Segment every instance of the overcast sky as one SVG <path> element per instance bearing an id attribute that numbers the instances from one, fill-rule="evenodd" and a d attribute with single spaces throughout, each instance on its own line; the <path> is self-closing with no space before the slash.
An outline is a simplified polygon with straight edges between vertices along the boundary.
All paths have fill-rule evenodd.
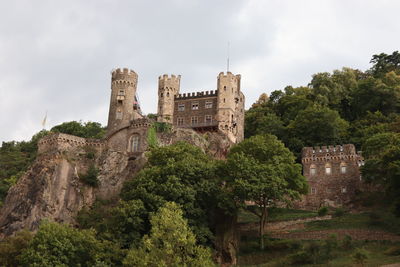
<path id="1" fill-rule="evenodd" d="M 341 68 L 345 66 L 364 70 L 370 67 L 369 62 L 372 55 L 383 52 L 390 53 L 400 48 L 400 24 L 399 19 L 400 1 L 396 0 L 234 0 L 162 0 L 156 1 L 84 0 L 80 1 L 34 0 L 0 0 L 0 142 L 12 140 L 27 140 L 42 128 L 41 122 L 48 111 L 47 129 L 60 123 L 73 120 L 107 122 L 110 91 L 110 71 L 117 67 L 129 67 L 139 74 L 138 91 L 142 109 L 146 113 L 155 112 L 157 103 L 157 77 L 161 74 L 181 74 L 181 92 L 187 92 L 216 89 L 216 78 L 219 72 L 226 71 L 227 43 L 230 42 L 230 68 L 233 73 L 242 75 L 242 87 L 248 108 L 264 92 L 283 89 L 286 85 L 299 86 L 308 84 L 312 74 Z"/>

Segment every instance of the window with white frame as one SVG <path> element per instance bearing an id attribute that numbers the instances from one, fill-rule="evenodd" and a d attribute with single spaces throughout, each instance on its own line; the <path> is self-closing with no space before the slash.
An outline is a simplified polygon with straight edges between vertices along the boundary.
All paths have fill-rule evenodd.
<path id="1" fill-rule="evenodd" d="M 117 119 L 121 120 L 123 116 L 122 110 L 120 109 L 119 108 L 116 112 L 116 119 Z"/>
<path id="2" fill-rule="evenodd" d="M 192 102 L 192 110 L 198 110 L 199 108 L 199 102 Z"/>
<path id="3" fill-rule="evenodd" d="M 179 103 L 178 106 L 178 111 L 184 111 L 185 109 L 185 103 Z"/>
<path id="4" fill-rule="evenodd" d="M 191 119 L 191 124 L 194 125 L 198 124 L 198 117 L 196 116 L 192 116 Z"/>
<path id="5" fill-rule="evenodd" d="M 317 191 L 316 188 L 312 187 L 311 190 L 311 194 L 316 194 Z"/>
<path id="6" fill-rule="evenodd" d="M 325 165 L 325 172 L 328 176 L 329 175 L 332 173 L 332 168 L 330 164 L 329 163 Z"/>
<path id="7" fill-rule="evenodd" d="M 205 108 L 208 109 L 212 108 L 213 104 L 213 102 L 211 101 L 205 101 Z"/>
<path id="8" fill-rule="evenodd" d="M 346 163 L 342 162 L 340 165 L 340 170 L 342 174 L 345 174 L 347 171 L 347 167 Z"/>
<path id="9" fill-rule="evenodd" d="M 135 134 L 136 135 L 131 136 L 129 140 L 129 144 L 128 149 L 129 152 L 135 152 L 139 151 L 139 146 L 140 142 L 139 144 L 140 138 L 139 140 L 139 135 Z"/>
<path id="10" fill-rule="evenodd" d="M 316 175 L 316 167 L 314 164 L 310 166 L 310 175 L 312 176 Z"/>
<path id="11" fill-rule="evenodd" d="M 346 193 L 347 192 L 347 188 L 346 187 L 342 187 L 341 191 L 342 193 Z"/>
<path id="12" fill-rule="evenodd" d="M 182 126 L 184 123 L 184 118 L 182 117 L 178 117 L 177 120 L 177 124 L 178 126 Z"/>
<path id="13" fill-rule="evenodd" d="M 212 122 L 212 115 L 205 115 L 205 123 L 207 124 L 211 124 Z"/>

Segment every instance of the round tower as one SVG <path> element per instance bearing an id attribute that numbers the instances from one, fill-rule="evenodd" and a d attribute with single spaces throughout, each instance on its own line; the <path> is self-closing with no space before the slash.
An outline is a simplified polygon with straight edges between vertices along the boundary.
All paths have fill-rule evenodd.
<path id="1" fill-rule="evenodd" d="M 172 75 L 170 77 L 166 74 L 159 76 L 158 85 L 158 103 L 157 122 L 164 122 L 173 123 L 174 103 L 174 99 L 175 95 L 179 94 L 180 86 L 180 80 L 181 76 L 179 74 L 178 76 Z"/>
<path id="2" fill-rule="evenodd" d="M 243 104 L 244 100 L 240 98 L 243 96 L 240 91 L 240 85 L 241 75 L 235 75 L 230 72 L 225 73 L 221 72 L 218 76 L 217 87 L 218 91 L 217 110 L 217 118 L 220 130 L 232 136 L 232 140 L 236 141 L 236 136 L 238 133 L 238 121 L 240 116 L 239 111 L 240 102 Z"/>
<path id="3" fill-rule="evenodd" d="M 111 95 L 107 131 L 107 135 L 122 127 L 127 126 L 134 117 L 135 110 L 134 109 L 135 97 L 137 86 L 137 80 L 138 76 L 134 71 L 127 68 L 121 69 L 116 69 L 112 71 L 111 90 Z"/>

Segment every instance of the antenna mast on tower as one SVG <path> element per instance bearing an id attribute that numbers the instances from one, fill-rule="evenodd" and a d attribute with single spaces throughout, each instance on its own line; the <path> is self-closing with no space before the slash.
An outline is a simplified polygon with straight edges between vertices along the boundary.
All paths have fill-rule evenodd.
<path id="1" fill-rule="evenodd" d="M 228 42 L 227 47 L 227 72 L 229 72 L 229 67 L 230 61 L 229 63 L 230 49 L 230 42 Z"/>

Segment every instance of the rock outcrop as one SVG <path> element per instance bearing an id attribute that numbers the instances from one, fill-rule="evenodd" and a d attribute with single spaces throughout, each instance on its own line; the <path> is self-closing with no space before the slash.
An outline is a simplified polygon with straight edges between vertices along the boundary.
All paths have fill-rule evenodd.
<path id="1" fill-rule="evenodd" d="M 10 190 L 0 211 L 0 237 L 10 235 L 19 230 L 25 228 L 33 231 L 37 229 L 40 221 L 46 218 L 54 221 L 74 224 L 76 216 L 82 208 L 91 206 L 97 198 L 106 199 L 116 199 L 125 181 L 130 178 L 134 177 L 137 173 L 146 163 L 145 153 L 134 154 L 126 152 L 116 151 L 106 146 L 98 150 L 98 141 L 95 148 L 88 145 L 93 143 L 85 142 L 77 137 L 60 134 L 56 134 L 47 138 L 42 142 L 45 148 L 40 149 L 38 157 L 29 169 Z M 217 133 L 200 134 L 190 129 L 176 129 L 168 133 L 157 133 L 160 145 L 168 145 L 180 141 L 185 141 L 199 147 L 216 158 L 224 158 L 231 144 L 224 135 Z M 100 184 L 96 187 L 91 187 L 82 182 L 80 177 L 86 173 L 91 165 L 97 166 L 98 172 L 97 177 Z"/>

